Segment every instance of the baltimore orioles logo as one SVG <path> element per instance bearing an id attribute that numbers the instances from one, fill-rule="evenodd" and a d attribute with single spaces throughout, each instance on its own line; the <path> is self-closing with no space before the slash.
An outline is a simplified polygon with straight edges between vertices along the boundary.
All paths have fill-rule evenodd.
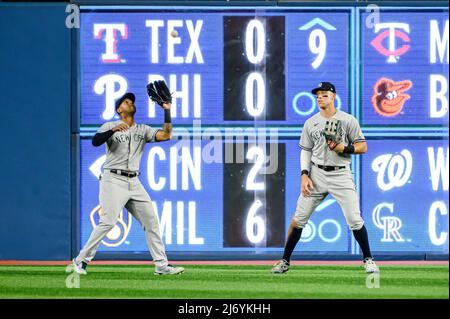
<path id="1" fill-rule="evenodd" d="M 375 111 L 379 114 L 386 117 L 390 117 L 394 116 L 398 114 L 402 111 L 405 101 L 409 99 L 410 95 L 403 93 L 412 87 L 412 82 L 408 80 L 396 82 L 390 79 L 384 78 L 380 78 L 377 82 L 373 87 L 374 93 L 371 100 Z"/>

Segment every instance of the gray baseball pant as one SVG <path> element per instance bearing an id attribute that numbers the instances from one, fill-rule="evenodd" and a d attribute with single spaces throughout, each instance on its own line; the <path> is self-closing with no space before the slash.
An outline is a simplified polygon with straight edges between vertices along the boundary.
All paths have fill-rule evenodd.
<path id="1" fill-rule="evenodd" d="M 341 207 L 348 225 L 351 230 L 360 230 L 364 224 L 361 214 L 358 195 L 353 180 L 351 170 L 347 168 L 328 172 L 313 165 L 312 164 L 311 169 L 310 177 L 313 183 L 314 187 L 311 191 L 311 195 L 305 197 L 301 193 L 298 199 L 296 210 L 293 220 L 294 220 L 298 228 L 304 228 L 308 222 L 311 215 L 317 207 L 325 198 L 329 193 L 333 196 Z"/>
<path id="2" fill-rule="evenodd" d="M 160 233 L 158 216 L 154 209 L 148 194 L 137 177 L 130 178 L 125 176 L 118 175 L 105 170 L 100 179 L 100 188 L 99 197 L 101 206 L 99 223 L 94 229 L 85 245 L 76 258 L 77 263 L 83 261 L 88 263 L 93 259 L 98 248 L 102 240 L 115 225 L 122 210 L 125 207 L 129 213 L 136 218 L 144 229 L 148 247 L 154 262 L 157 267 L 164 267 L 168 263 L 163 242 Z"/>

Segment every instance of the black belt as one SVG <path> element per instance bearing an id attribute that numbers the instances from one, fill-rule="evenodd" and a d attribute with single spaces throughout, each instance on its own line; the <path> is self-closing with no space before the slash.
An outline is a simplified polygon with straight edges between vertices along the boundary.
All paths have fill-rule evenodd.
<path id="1" fill-rule="evenodd" d="M 119 170 L 113 169 L 108 170 L 112 173 L 119 175 L 128 177 L 132 178 L 137 176 L 140 174 L 136 172 L 130 172 Z"/>
<path id="2" fill-rule="evenodd" d="M 313 165 L 317 167 L 326 171 L 333 171 L 341 169 L 345 169 L 347 167 L 345 166 L 330 166 L 318 165 L 313 162 L 311 162 Z"/>

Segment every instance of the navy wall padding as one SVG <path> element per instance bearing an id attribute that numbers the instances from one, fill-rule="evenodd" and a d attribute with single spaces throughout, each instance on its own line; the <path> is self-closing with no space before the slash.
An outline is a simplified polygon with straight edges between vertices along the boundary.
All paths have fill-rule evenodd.
<path id="1" fill-rule="evenodd" d="M 65 10 L 66 4 L 54 4 L 42 5 L 0 4 L 0 92 L 1 99 L 0 106 L 2 118 L 1 132 L 0 181 L 0 259 L 19 260 L 31 259 L 40 260 L 66 260 L 70 258 L 71 246 L 71 150 L 70 145 L 71 111 L 71 45 L 70 30 L 65 27 L 66 14 Z"/>

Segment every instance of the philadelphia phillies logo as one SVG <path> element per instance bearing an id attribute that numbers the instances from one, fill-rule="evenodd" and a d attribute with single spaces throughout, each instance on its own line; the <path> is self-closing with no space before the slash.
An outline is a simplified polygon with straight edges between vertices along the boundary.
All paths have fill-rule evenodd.
<path id="1" fill-rule="evenodd" d="M 388 191 L 396 187 L 401 187 L 405 185 L 409 180 L 411 174 L 413 162 L 412 156 L 409 150 L 405 149 L 400 152 L 401 153 L 396 155 L 390 154 L 384 154 L 377 157 L 373 160 L 371 168 L 374 172 L 378 173 L 377 178 L 377 184 L 380 189 L 384 191 Z"/>
<path id="2" fill-rule="evenodd" d="M 388 57 L 387 62 L 390 63 L 396 63 L 402 55 L 406 53 L 410 49 L 410 45 L 404 44 L 398 47 L 398 42 L 409 43 L 410 39 L 407 33 L 411 32 L 410 31 L 409 25 L 405 23 L 379 23 L 375 25 L 374 32 L 377 33 L 382 30 L 387 29 L 379 34 L 372 40 L 371 45 L 381 54 Z M 383 40 L 388 39 L 388 45 L 387 49 L 383 44 Z"/>

